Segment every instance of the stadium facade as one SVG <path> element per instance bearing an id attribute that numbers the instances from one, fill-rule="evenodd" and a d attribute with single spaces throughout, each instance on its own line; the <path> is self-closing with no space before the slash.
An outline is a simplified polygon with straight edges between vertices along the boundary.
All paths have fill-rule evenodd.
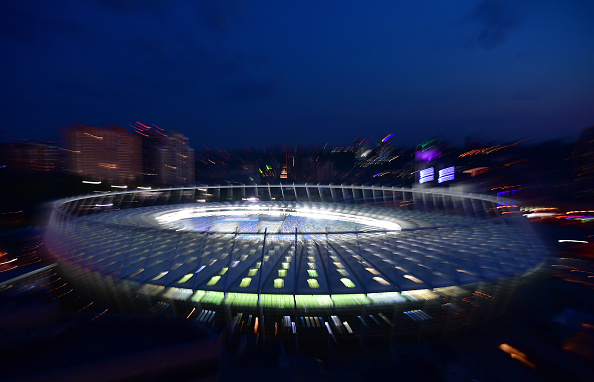
<path id="1" fill-rule="evenodd" d="M 58 200 L 54 203 L 45 236 L 50 251 L 73 281 L 123 310 L 134 301 L 144 301 L 153 311 L 168 308 L 181 315 L 193 314 L 199 321 L 233 323 L 270 336 L 330 336 L 334 338 L 356 334 L 401 336 L 448 332 L 470 325 L 480 325 L 502 313 L 522 277 L 536 269 L 548 253 L 509 199 L 439 189 L 305 184 L 301 185 L 238 185 L 163 189 L 109 193 Z"/>

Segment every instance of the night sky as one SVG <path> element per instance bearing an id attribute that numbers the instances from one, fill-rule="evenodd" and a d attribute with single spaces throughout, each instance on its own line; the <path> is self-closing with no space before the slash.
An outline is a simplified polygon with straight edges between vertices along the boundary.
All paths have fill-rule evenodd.
<path id="1" fill-rule="evenodd" d="M 233 149 L 250 146 L 258 148 L 288 144 L 303 146 L 348 145 L 359 135 L 380 139 L 393 132 L 395 145 L 414 145 L 434 136 L 461 142 L 465 136 L 500 142 L 532 137 L 538 140 L 561 138 L 575 139 L 581 130 L 594 124 L 594 1 L 579 0 L 462 0 L 370 1 L 350 0 L 250 1 L 94 0 L 1 0 L 0 5 L 0 97 L 1 135 L 35 140 L 58 139 L 59 127 L 80 124 L 102 127 L 112 124 L 127 126 L 136 121 L 182 132 L 199 151 L 202 145 Z"/>

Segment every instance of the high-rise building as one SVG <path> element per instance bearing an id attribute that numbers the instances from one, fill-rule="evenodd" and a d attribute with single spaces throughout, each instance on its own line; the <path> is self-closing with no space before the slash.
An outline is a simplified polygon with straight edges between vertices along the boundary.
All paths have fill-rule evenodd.
<path id="1" fill-rule="evenodd" d="M 86 177 L 114 182 L 132 183 L 138 179 L 141 169 L 141 144 L 140 137 L 131 135 L 126 128 L 117 126 L 106 129 L 87 126 L 82 126 L 68 129 L 66 135 L 70 158 L 68 170 Z"/>
<path id="2" fill-rule="evenodd" d="M 50 143 L 17 143 L 19 144 L 6 145 L 2 148 L 3 160 L 9 168 L 21 171 L 36 172 L 58 172 L 62 170 L 61 165 L 60 150 L 57 145 Z"/>
<path id="3" fill-rule="evenodd" d="M 179 133 L 171 131 L 166 132 L 162 129 L 154 125 L 150 127 L 138 122 L 132 127 L 141 135 L 142 143 L 142 158 L 143 166 L 142 173 L 144 182 L 149 184 L 168 185 L 189 185 L 194 184 L 195 180 L 194 161 L 194 151 L 189 145 L 189 139 L 183 135 Z"/>

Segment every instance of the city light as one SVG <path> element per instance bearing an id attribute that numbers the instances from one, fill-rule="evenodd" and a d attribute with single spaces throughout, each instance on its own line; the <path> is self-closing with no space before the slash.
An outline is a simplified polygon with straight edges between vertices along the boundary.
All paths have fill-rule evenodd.
<path id="1" fill-rule="evenodd" d="M 455 171 L 455 167 L 451 166 L 438 171 L 438 183 L 442 183 L 448 181 L 454 180 Z"/>
<path id="2" fill-rule="evenodd" d="M 383 143 L 387 142 L 390 138 L 394 136 L 394 134 L 388 134 L 387 136 L 382 139 L 382 141 Z"/>
<path id="3" fill-rule="evenodd" d="M 420 171 L 420 176 L 419 183 L 421 184 L 429 182 L 434 180 L 434 169 L 435 168 L 431 167 L 430 168 L 424 169 Z"/>

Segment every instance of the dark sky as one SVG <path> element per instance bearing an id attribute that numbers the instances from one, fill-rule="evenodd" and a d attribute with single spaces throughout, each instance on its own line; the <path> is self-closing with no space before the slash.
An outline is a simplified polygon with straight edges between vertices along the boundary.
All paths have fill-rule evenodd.
<path id="1" fill-rule="evenodd" d="M 539 140 L 567 137 L 573 140 L 583 128 L 594 125 L 594 2 L 583 0 L 427 0 L 383 1 L 337 0 L 263 1 L 81 0 L 1 0 L 0 5 L 1 135 L 34 139 L 57 139 L 59 126 L 83 124 L 101 127 L 113 124 L 126 126 L 137 121 L 183 132 L 197 150 L 202 145 L 226 148 L 263 147 L 285 144 L 346 146 L 358 135 L 379 139 L 393 132 L 396 145 L 414 145 L 435 135 L 459 141 L 466 136 L 505 141 L 533 137 Z"/>

